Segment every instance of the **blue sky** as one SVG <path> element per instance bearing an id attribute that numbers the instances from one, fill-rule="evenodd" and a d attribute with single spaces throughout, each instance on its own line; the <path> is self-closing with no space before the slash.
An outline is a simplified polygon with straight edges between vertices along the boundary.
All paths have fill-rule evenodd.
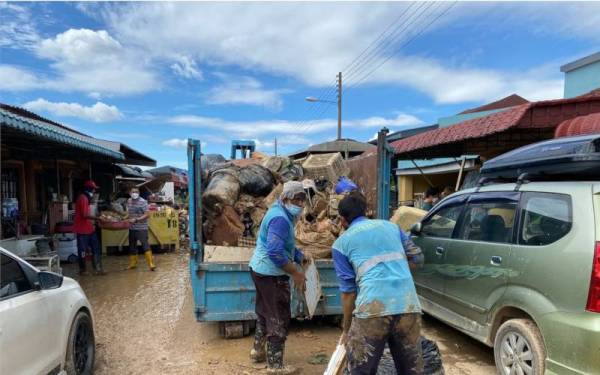
<path id="1" fill-rule="evenodd" d="M 515 2 L 495 3 L 460 2 L 420 3 L 333 3 L 88 3 L 0 3 L 0 102 L 24 107 L 95 137 L 121 141 L 157 159 L 159 165 L 185 166 L 185 139 L 191 137 L 203 140 L 205 152 L 228 154 L 230 139 L 255 139 L 263 152 L 273 153 L 273 137 L 278 138 L 280 152 L 286 153 L 336 137 L 336 106 L 305 102 L 307 95 L 336 99 L 331 87 L 340 69 L 349 80 L 343 103 L 343 136 L 367 141 L 384 125 L 393 130 L 435 123 L 437 119 L 515 93 L 531 100 L 562 98 L 563 76 L 558 68 L 565 63 L 600 50 L 600 3 Z M 396 29 L 397 39 L 385 39 L 380 49 L 368 53 L 369 59 L 355 69 L 344 69 L 390 25 L 394 25 L 384 36 Z M 421 30 L 425 30 L 409 44 L 404 44 Z M 425 25 L 440 16 L 428 29 Z"/>

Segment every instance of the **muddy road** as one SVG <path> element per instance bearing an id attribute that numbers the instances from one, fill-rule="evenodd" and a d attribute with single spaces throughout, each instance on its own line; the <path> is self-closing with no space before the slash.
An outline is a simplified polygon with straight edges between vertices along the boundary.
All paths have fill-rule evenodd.
<path id="1" fill-rule="evenodd" d="M 97 347 L 96 374 L 256 374 L 265 373 L 264 366 L 251 364 L 248 356 L 252 341 L 250 337 L 234 340 L 220 339 L 217 324 L 197 323 L 193 315 L 193 304 L 189 279 L 186 252 L 155 255 L 158 268 L 156 272 L 149 272 L 141 256 L 138 270 L 125 271 L 127 256 L 110 256 L 104 259 L 107 276 L 96 276 L 76 277 L 74 265 L 64 265 L 64 274 L 78 279 L 89 299 L 94 310 Z M 459 333 L 431 318 L 424 317 L 424 335 L 436 341 L 442 352 L 446 374 L 494 374 L 493 353 L 491 349 Z M 307 322 L 293 322 L 285 353 L 287 362 L 302 369 L 302 374 L 322 374 L 326 366 L 322 358 L 330 355 L 339 337 L 340 329 L 322 321 Z"/>

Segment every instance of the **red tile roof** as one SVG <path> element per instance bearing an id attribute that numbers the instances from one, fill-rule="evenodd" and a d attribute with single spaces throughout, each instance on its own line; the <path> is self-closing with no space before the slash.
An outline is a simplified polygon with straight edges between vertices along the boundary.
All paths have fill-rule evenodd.
<path id="1" fill-rule="evenodd" d="M 600 133 L 600 113 L 593 113 L 585 116 L 580 116 L 564 121 L 556 128 L 554 137 L 556 138 L 570 136 Z"/>
<path id="2" fill-rule="evenodd" d="M 395 149 L 396 154 L 408 152 L 415 150 L 454 142 L 467 139 L 478 138 L 501 132 L 509 128 L 516 126 L 532 104 L 523 104 L 512 108 L 486 116 L 474 119 L 464 121 L 458 124 L 438 129 L 423 133 L 394 142 L 390 145 Z"/>
<path id="3" fill-rule="evenodd" d="M 529 101 L 522 97 L 516 94 L 513 94 L 494 102 L 489 103 L 479 107 L 468 109 L 458 114 L 466 114 L 479 112 L 505 108 L 511 107 L 523 104 L 529 103 Z"/>

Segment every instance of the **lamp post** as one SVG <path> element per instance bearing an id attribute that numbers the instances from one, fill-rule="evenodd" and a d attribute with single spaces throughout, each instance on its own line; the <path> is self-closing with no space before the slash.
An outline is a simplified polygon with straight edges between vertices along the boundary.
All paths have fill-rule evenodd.
<path id="1" fill-rule="evenodd" d="M 342 136 L 341 131 L 341 125 L 342 107 L 342 72 L 339 72 L 337 76 L 338 80 L 337 89 L 337 101 L 324 100 L 313 97 L 306 97 L 305 101 L 312 102 L 321 102 L 328 103 L 337 104 L 338 110 L 338 119 L 337 136 L 337 140 L 341 140 Z"/>

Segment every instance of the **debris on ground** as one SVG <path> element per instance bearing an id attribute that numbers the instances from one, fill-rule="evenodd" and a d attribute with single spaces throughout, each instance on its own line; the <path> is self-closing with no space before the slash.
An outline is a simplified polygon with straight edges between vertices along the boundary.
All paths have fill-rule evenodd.
<path id="1" fill-rule="evenodd" d="M 321 351 L 310 356 L 307 360 L 308 363 L 314 365 L 318 365 L 327 364 L 329 361 L 329 356 Z"/>

